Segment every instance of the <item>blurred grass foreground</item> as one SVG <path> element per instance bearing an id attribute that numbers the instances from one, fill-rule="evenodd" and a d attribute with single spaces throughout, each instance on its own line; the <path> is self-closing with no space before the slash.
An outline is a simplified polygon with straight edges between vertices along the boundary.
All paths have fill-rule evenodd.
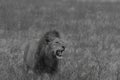
<path id="1" fill-rule="evenodd" d="M 102 0 L 102 2 L 84 2 L 84 0 L 29 0 L 0 0 L 0 80 L 31 80 L 31 76 L 24 73 L 23 66 L 23 53 L 22 49 L 24 45 L 26 42 L 39 39 L 46 31 L 52 29 L 56 29 L 62 33 L 63 38 L 67 41 L 68 45 L 67 49 L 66 50 L 64 58 L 61 62 L 61 66 L 60 74 L 57 75 L 57 80 L 120 80 L 120 3 L 118 2 L 106 2 L 109 0 L 104 1 L 106 0 Z"/>

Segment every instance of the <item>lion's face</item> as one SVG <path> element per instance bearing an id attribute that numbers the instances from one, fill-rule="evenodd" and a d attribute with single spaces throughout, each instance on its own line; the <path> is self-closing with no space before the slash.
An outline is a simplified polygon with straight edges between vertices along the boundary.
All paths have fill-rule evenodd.
<path id="1" fill-rule="evenodd" d="M 59 59 L 61 59 L 63 54 L 63 51 L 65 51 L 65 42 L 64 44 L 63 40 L 57 38 L 55 39 L 49 43 L 49 44 L 53 51 L 55 56 Z"/>

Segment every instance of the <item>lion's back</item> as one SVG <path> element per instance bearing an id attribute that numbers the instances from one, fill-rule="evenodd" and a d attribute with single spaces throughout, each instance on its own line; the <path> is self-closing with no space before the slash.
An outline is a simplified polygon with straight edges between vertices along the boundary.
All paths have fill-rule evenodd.
<path id="1" fill-rule="evenodd" d="M 24 61 L 25 65 L 30 66 L 28 67 L 33 68 L 34 67 L 35 59 L 35 55 L 37 50 L 36 50 L 38 46 L 38 42 L 34 41 L 27 43 L 24 51 Z"/>

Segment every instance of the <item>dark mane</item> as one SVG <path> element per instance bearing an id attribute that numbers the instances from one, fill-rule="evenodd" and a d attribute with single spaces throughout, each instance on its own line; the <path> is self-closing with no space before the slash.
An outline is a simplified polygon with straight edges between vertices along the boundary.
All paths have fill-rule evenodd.
<path id="1" fill-rule="evenodd" d="M 40 74 L 44 73 L 48 73 L 52 75 L 54 75 L 58 70 L 58 59 L 54 56 L 53 55 L 48 57 L 49 56 L 43 55 L 41 56 L 40 56 L 34 68 L 36 74 L 40 75 Z"/>
<path id="2" fill-rule="evenodd" d="M 56 55 L 51 55 L 54 53 L 49 50 L 52 50 L 47 47 L 48 46 L 48 42 L 56 38 L 60 38 L 60 35 L 58 31 L 54 30 L 52 31 L 46 32 L 42 38 L 40 40 L 38 44 L 38 46 L 35 57 L 36 58 L 35 67 L 34 65 L 34 70 L 36 74 L 47 73 L 51 74 L 51 75 L 55 74 L 58 70 L 58 59 L 54 56 Z M 47 51 L 50 55 L 49 56 L 44 54 L 46 53 L 46 51 L 47 48 Z"/>
<path id="3" fill-rule="evenodd" d="M 50 42 L 56 38 L 60 38 L 60 35 L 58 31 L 54 30 L 50 31 L 46 32 L 46 33 L 43 37 L 44 41 L 46 42 Z"/>
<path id="4" fill-rule="evenodd" d="M 48 36 L 56 37 L 60 38 L 60 35 L 58 31 L 54 30 L 50 31 L 46 32 L 47 33 L 43 36 L 46 37 L 50 37 Z"/>

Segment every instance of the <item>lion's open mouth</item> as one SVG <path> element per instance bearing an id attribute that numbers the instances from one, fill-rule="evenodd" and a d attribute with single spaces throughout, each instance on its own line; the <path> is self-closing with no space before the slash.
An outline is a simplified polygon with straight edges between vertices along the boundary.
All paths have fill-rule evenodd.
<path id="1" fill-rule="evenodd" d="M 62 58 L 62 54 L 63 50 L 57 50 L 56 53 L 57 58 L 60 59 Z"/>

